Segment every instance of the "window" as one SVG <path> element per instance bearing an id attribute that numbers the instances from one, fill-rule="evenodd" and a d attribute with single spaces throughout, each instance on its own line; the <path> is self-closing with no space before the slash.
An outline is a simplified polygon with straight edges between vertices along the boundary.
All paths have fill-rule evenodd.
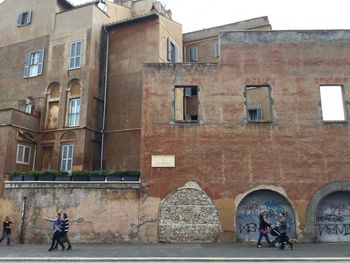
<path id="1" fill-rule="evenodd" d="M 29 53 L 26 54 L 25 59 L 24 74 L 24 78 L 34 77 L 42 74 L 43 70 L 44 50 L 43 49 Z"/>
<path id="2" fill-rule="evenodd" d="M 16 163 L 22 164 L 26 164 L 28 165 L 30 164 L 30 160 L 31 148 L 30 146 L 22 145 L 17 145 L 17 150 Z"/>
<path id="3" fill-rule="evenodd" d="M 220 44 L 216 43 L 214 45 L 214 57 L 219 57 L 220 55 L 220 50 L 219 45 Z"/>
<path id="4" fill-rule="evenodd" d="M 198 89 L 199 88 L 191 86 L 191 87 L 186 86 L 188 87 L 176 87 L 175 90 L 175 117 L 176 121 L 181 122 L 194 122 L 198 121 Z"/>
<path id="5" fill-rule="evenodd" d="M 345 116 L 343 99 L 342 92 L 342 86 L 338 85 L 324 85 L 320 86 L 321 103 L 322 111 L 322 117 L 323 121 L 345 121 Z"/>
<path id="6" fill-rule="evenodd" d="M 178 62 L 178 49 L 174 43 L 168 38 L 167 41 L 167 60 L 170 62 Z"/>
<path id="7" fill-rule="evenodd" d="M 70 57 L 69 68 L 70 70 L 79 68 L 81 67 L 81 63 L 82 45 L 82 41 L 77 41 L 70 44 Z"/>
<path id="8" fill-rule="evenodd" d="M 198 61 L 198 48 L 196 47 L 192 47 L 194 48 L 190 48 L 190 62 L 194 62 Z"/>
<path id="9" fill-rule="evenodd" d="M 23 12 L 22 13 L 18 15 L 17 20 L 17 26 L 23 26 L 29 24 L 31 22 L 32 12 L 31 10 Z"/>
<path id="10" fill-rule="evenodd" d="M 74 149 L 74 145 L 72 144 L 64 144 L 66 145 L 62 145 L 61 166 L 61 171 L 66 171 L 70 173 L 72 172 L 73 160 Z"/>
<path id="11" fill-rule="evenodd" d="M 68 127 L 70 127 L 79 126 L 80 108 L 80 98 L 73 98 L 75 99 L 70 99 L 69 104 L 68 121 Z"/>
<path id="12" fill-rule="evenodd" d="M 45 125 L 46 129 L 54 129 L 58 127 L 59 104 L 60 96 L 60 87 L 59 83 L 55 82 L 54 82 L 49 85 L 49 86 L 47 90 L 47 99 L 46 110 Z"/>
<path id="13" fill-rule="evenodd" d="M 247 86 L 245 89 L 246 102 L 247 122 L 268 122 L 272 121 L 271 107 L 270 88 L 269 86 Z"/>

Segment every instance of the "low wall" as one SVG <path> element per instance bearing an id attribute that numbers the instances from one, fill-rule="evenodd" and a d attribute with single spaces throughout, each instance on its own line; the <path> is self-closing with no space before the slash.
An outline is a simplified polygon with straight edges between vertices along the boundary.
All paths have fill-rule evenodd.
<path id="1" fill-rule="evenodd" d="M 68 214 L 70 221 L 70 228 L 69 235 L 72 243 L 107 243 L 130 242 L 137 241 L 138 236 L 139 216 L 139 198 L 140 182 L 131 183 L 127 182 L 110 183 L 106 182 L 102 183 L 66 182 L 68 183 L 56 182 L 5 182 L 4 194 L 0 200 L 0 219 L 2 220 L 7 215 L 11 216 L 14 222 L 13 229 L 13 239 L 15 243 L 21 241 L 25 243 L 48 243 L 52 235 L 52 223 L 47 222 L 44 217 L 49 217 L 54 218 L 57 212 L 62 210 Z"/>

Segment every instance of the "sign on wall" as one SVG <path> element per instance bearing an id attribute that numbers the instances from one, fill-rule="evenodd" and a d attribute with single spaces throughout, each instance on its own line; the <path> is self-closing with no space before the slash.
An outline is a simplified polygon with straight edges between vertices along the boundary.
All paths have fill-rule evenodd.
<path id="1" fill-rule="evenodd" d="M 151 166 L 151 167 L 156 168 L 174 168 L 175 166 L 175 155 L 152 155 Z"/>

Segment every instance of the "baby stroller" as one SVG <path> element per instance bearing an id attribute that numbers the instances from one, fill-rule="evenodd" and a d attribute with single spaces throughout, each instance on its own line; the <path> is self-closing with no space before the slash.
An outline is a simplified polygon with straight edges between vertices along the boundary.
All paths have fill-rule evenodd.
<path id="1" fill-rule="evenodd" d="M 274 226 L 276 227 L 272 227 L 270 231 L 270 234 L 276 238 L 271 242 L 273 246 L 282 250 L 286 248 L 292 250 L 294 246 L 289 240 L 289 238 L 287 234 L 285 233 L 281 233 L 279 230 L 278 226 Z"/>

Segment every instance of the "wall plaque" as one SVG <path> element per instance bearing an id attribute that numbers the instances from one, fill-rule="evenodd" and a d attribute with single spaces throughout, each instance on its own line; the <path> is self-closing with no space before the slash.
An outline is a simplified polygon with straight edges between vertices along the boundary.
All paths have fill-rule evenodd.
<path id="1" fill-rule="evenodd" d="M 151 167 L 158 168 L 171 168 L 175 167 L 175 155 L 152 155 Z"/>

